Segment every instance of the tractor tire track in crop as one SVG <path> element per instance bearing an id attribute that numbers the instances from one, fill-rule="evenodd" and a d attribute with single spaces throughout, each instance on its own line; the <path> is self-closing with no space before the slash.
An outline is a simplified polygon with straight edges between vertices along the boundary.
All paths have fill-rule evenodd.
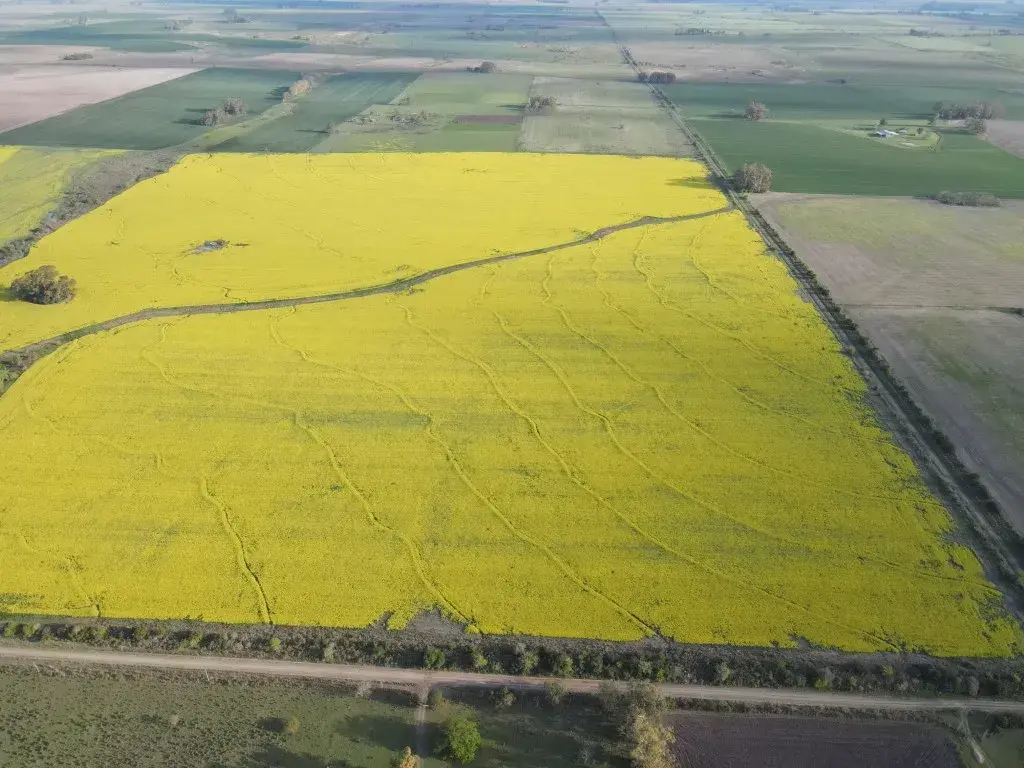
<path id="1" fill-rule="evenodd" d="M 601 283 L 606 277 L 597 266 L 599 255 L 599 246 L 592 246 L 593 258 L 591 264 L 595 277 L 595 284 L 603 295 L 605 306 L 621 315 L 640 332 L 661 340 L 685 361 L 698 364 L 709 376 L 718 380 L 730 388 L 739 396 L 757 407 L 785 416 L 796 419 L 824 432 L 845 437 L 852 437 L 887 445 L 892 444 L 889 440 L 838 432 L 822 426 L 808 419 L 786 414 L 748 395 L 724 378 L 717 374 L 704 362 L 688 355 L 670 340 L 643 326 L 630 314 L 612 300 L 610 295 L 601 287 Z M 886 569 L 902 572 L 915 577 L 969 584 L 994 594 L 999 592 L 984 581 L 964 577 L 958 578 L 943 576 L 925 571 L 907 568 L 883 559 L 862 555 L 853 555 L 858 560 L 870 562 Z M 870 495 L 869 498 L 892 502 L 902 501 L 897 498 L 875 495 Z M 855 497 L 862 496 L 836 486 L 835 492 L 849 493 Z M 818 487 L 829 487 L 814 484 Z"/>
<path id="2" fill-rule="evenodd" d="M 625 447 L 619 440 L 607 415 L 586 406 L 582 403 L 562 372 L 544 356 L 533 350 L 535 354 L 549 366 L 580 410 L 602 421 L 607 435 L 620 451 L 650 477 L 664 487 L 717 516 L 727 519 L 739 527 L 795 547 L 815 551 L 812 545 L 785 537 L 728 514 L 716 506 L 685 490 L 661 475 Z M 749 590 L 753 590 L 798 610 L 819 621 L 870 639 L 883 647 L 898 649 L 895 644 L 866 630 L 814 614 L 811 609 L 762 587 L 735 579 L 650 537 L 650 540 L 666 551 L 723 579 Z M 545 293 L 544 304 L 558 311 L 569 330 L 600 350 L 605 349 L 573 327 L 563 308 L 552 303 L 552 296 L 548 283 L 552 276 L 551 266 L 553 258 L 549 260 L 547 274 L 542 284 Z M 637 532 L 641 532 L 638 527 L 633 527 Z"/>
<path id="3" fill-rule="evenodd" d="M 837 492 L 857 498 L 869 498 L 889 502 L 901 502 L 901 498 L 874 494 L 862 494 L 852 490 L 813 481 L 797 473 L 776 467 L 755 457 L 747 455 L 715 437 L 697 423 L 688 418 L 670 404 L 659 386 L 643 378 L 619 359 L 606 350 L 606 355 L 628 376 L 639 385 L 649 389 L 669 414 L 725 452 L 744 462 L 782 476 L 795 483 L 827 492 Z M 638 331 L 651 338 L 662 341 L 666 341 L 663 337 L 641 326 L 627 313 L 614 304 L 600 285 L 598 276 L 595 282 L 604 299 L 604 304 L 622 314 Z M 641 257 L 642 237 L 633 253 L 636 260 Z M 679 352 L 675 345 L 668 343 L 675 351 Z M 598 246 L 590 245 L 595 252 Z M 600 275 L 594 266 L 595 275 Z M 597 259 L 596 252 L 592 267 Z"/>
<path id="4" fill-rule="evenodd" d="M 13 356 L 37 353 L 58 348 L 78 339 L 135 323 L 158 318 L 181 317 L 205 314 L 222 314 L 273 309 L 334 302 L 388 294 L 399 294 L 436 279 L 467 270 L 554 252 L 597 241 L 614 233 L 650 225 L 670 224 L 716 216 L 734 210 L 731 204 L 720 208 L 703 212 L 670 217 L 645 217 L 599 229 L 581 238 L 525 251 L 490 256 L 437 268 L 389 282 L 334 293 L 247 302 L 210 304 L 170 307 L 150 308 L 89 325 L 3 352 L 2 356 Z"/>
<path id="5" fill-rule="evenodd" d="M 568 578 L 588 594 L 605 602 L 624 618 L 639 627 L 644 635 L 658 635 L 655 629 L 614 599 L 595 587 L 548 546 L 523 531 L 484 494 L 478 492 L 478 497 L 504 525 L 512 534 L 541 552 Z M 415 322 L 410 311 L 404 307 L 407 323 L 446 349 L 453 355 L 476 367 L 485 375 L 496 395 L 512 413 L 527 423 L 533 435 L 549 453 L 553 455 L 567 473 L 573 478 L 571 470 L 557 451 L 544 440 L 535 421 L 512 401 L 501 387 L 493 370 L 484 362 L 457 349 L 428 328 Z"/>
<path id="6" fill-rule="evenodd" d="M 472 623 L 472 618 L 457 608 L 428 576 L 421 555 L 410 538 L 382 520 L 374 511 L 367 498 L 354 484 L 338 460 L 337 455 L 320 433 L 302 421 L 301 414 L 294 412 L 296 427 L 301 429 L 324 451 L 335 474 L 345 487 L 357 498 L 364 510 L 372 526 L 384 531 L 401 542 L 409 554 L 414 569 L 422 585 L 437 600 L 437 605 L 451 616 L 464 623 Z M 283 348 L 295 353 L 307 364 L 327 368 L 351 376 L 352 372 L 337 366 L 314 359 L 302 349 L 289 344 L 281 337 L 276 320 L 270 323 L 270 333 L 276 343 Z"/>
<path id="7" fill-rule="evenodd" d="M 230 520 L 226 506 L 219 501 L 210 491 L 206 477 L 202 474 L 199 479 L 199 487 L 201 496 L 219 512 L 219 522 L 227 534 L 235 552 L 238 565 L 253 587 L 257 597 L 257 604 L 260 620 L 266 624 L 273 624 L 267 595 L 259 578 L 251 564 L 243 542 Z"/>
<path id="8" fill-rule="evenodd" d="M 593 498 L 614 515 L 639 537 L 670 555 L 719 579 L 733 584 L 743 590 L 749 590 L 778 601 L 809 615 L 814 619 L 829 624 L 829 621 L 811 613 L 810 609 L 762 587 L 737 579 L 674 547 L 643 528 L 634 520 L 622 512 L 584 483 L 574 478 Z M 585 406 L 580 400 L 560 369 L 533 345 L 510 330 L 502 320 L 502 327 L 506 334 L 544 363 L 556 377 L 579 409 L 583 412 L 601 421 L 609 437 L 622 453 L 639 463 L 638 459 L 622 446 L 606 416 Z M 850 627 L 840 624 L 840 628 L 850 631 Z M 853 630 L 859 634 L 861 630 Z"/>

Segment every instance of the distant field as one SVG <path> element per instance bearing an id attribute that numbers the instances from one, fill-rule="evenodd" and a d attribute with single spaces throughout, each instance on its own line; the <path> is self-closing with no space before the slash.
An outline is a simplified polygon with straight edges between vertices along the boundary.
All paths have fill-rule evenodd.
<path id="1" fill-rule="evenodd" d="M 195 70 L 183 68 L 123 68 L 113 69 L 83 65 L 68 64 L 60 66 L 44 65 L 18 66 L 15 71 L 0 74 L 0 131 L 6 131 L 41 120 L 82 105 L 99 102 L 189 74 Z M 8 137 L 0 133 L 0 142 L 6 142 Z"/>
<path id="2" fill-rule="evenodd" d="M 128 94 L 103 103 L 80 107 L 69 112 L 0 135 L 0 141 L 20 145 L 113 148 L 146 150 L 164 148 L 185 142 L 209 130 L 198 121 L 206 110 L 220 106 L 225 99 L 237 97 L 246 101 L 251 116 L 255 115 L 280 102 L 280 93 L 301 76 L 298 72 L 269 70 L 212 68 Z"/>
<path id="3" fill-rule="evenodd" d="M 328 123 L 341 123 L 375 104 L 387 104 L 418 76 L 414 74 L 390 73 L 386 74 L 356 74 L 333 77 L 304 96 L 296 100 L 290 113 L 262 124 L 254 129 L 216 145 L 215 152 L 306 152 L 329 136 L 327 129 Z"/>
<path id="4" fill-rule="evenodd" d="M 534 82 L 530 95 L 554 97 L 558 108 L 551 114 L 528 115 L 525 119 L 518 143 L 520 149 L 528 151 L 681 156 L 693 154 L 683 132 L 654 100 L 648 88 L 640 83 L 603 80 L 539 77 Z"/>
<path id="5" fill-rule="evenodd" d="M 100 151 L 51 150 L 0 146 L 0 244 L 10 239 L 25 235 L 42 220 L 45 215 L 57 202 L 68 178 L 74 171 L 85 166 L 107 153 Z"/>
<path id="6" fill-rule="evenodd" d="M 1024 411 L 1024 318 L 1008 310 L 1022 307 L 1024 287 L 1024 203 L 1009 203 L 1002 209 L 949 208 L 918 200 L 772 195 L 760 198 L 757 204 L 878 347 L 921 404 L 954 443 L 966 464 L 980 475 L 1013 524 L 1024 533 Z"/>
<path id="7" fill-rule="evenodd" d="M 776 118 L 787 120 L 810 120 L 843 117 L 855 119 L 906 118 L 927 118 L 933 115 L 935 102 L 975 103 L 984 100 L 997 101 L 1002 105 L 1008 119 L 1024 119 L 1024 92 L 1015 93 L 999 88 L 965 88 L 961 86 L 897 84 L 893 85 L 853 82 L 846 84 L 817 82 L 796 84 L 755 82 L 751 83 L 685 83 L 662 87 L 665 92 L 687 117 L 711 117 L 742 116 L 748 102 L 757 101 L 766 104 Z"/>
<path id="8" fill-rule="evenodd" d="M 196 51 L 200 43 L 213 44 L 234 48 L 242 47 L 247 48 L 285 50 L 305 47 L 304 42 L 285 39 L 255 38 L 251 34 L 217 35 L 190 34 L 186 32 L 176 32 L 166 29 L 164 20 L 140 18 L 78 25 L 9 31 L 0 34 L 0 44 L 25 45 L 79 45 L 109 48 L 116 51 L 150 53 L 168 53 L 186 51 Z"/>
<path id="9" fill-rule="evenodd" d="M 394 105 L 369 110 L 364 122 L 352 121 L 342 126 L 336 135 L 324 139 L 314 150 L 320 152 L 343 151 L 514 151 L 519 133 L 522 109 L 527 99 L 532 78 L 527 75 L 497 73 L 486 75 L 463 72 L 431 73 L 427 72 L 410 84 Z M 391 115 L 416 115 L 425 112 L 426 119 L 414 125 L 396 124 Z"/>
<path id="10" fill-rule="evenodd" d="M 628 640 L 657 633 L 684 642 L 793 646 L 802 641 L 852 650 L 915 648 L 941 655 L 1007 655 L 1020 646 L 1021 630 L 994 607 L 1000 598 L 971 552 L 946 537 L 953 523 L 864 403 L 865 385 L 780 263 L 765 254 L 763 244 L 691 161 L 561 155 L 450 155 L 198 157 L 43 240 L 42 245 L 83 283 L 83 308 L 111 312 L 120 296 L 183 303 L 199 295 L 223 302 L 279 293 L 365 283 L 509 250 L 552 245 L 644 215 L 702 215 L 698 219 L 633 227 L 598 241 L 454 272 L 400 292 L 293 308 L 151 320 L 74 341 L 31 367 L 0 400 L 0 435 L 14 450 L 0 464 L 0 546 L 9 611 L 66 614 L 364 626 L 385 617 L 393 628 L 434 607 L 480 631 Z M 78 300 L 64 307 L 0 310 L 21 324 L 22 339 L 44 336 Z M 240 244 L 223 250 L 189 255 L 188 244 L 217 235 Z M 126 270 L 143 252 L 153 277 L 134 291 Z"/>
<path id="11" fill-rule="evenodd" d="M 793 122 L 752 122 L 742 119 L 697 119 L 689 121 L 732 170 L 747 162 L 763 162 L 773 170 L 773 190 L 784 192 L 927 196 L 942 190 L 972 190 L 987 191 L 1002 197 L 1024 198 L 1024 160 L 974 137 L 957 134 L 943 135 L 938 151 L 912 151 L 815 125 Z"/>

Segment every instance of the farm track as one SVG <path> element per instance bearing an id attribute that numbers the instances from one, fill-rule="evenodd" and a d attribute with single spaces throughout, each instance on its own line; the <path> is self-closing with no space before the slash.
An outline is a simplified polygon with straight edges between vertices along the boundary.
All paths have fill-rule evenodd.
<path id="1" fill-rule="evenodd" d="M 215 656 L 182 655 L 24 646 L 0 645 L 0 659 L 36 663 L 97 664 L 107 666 L 257 675 L 330 681 L 423 687 L 446 686 L 486 688 L 503 687 L 518 690 L 543 690 L 555 679 L 551 678 L 353 665 Z M 946 698 L 914 698 L 882 695 L 783 689 L 766 689 L 661 683 L 655 686 L 664 696 L 679 699 L 767 704 L 797 707 L 900 711 L 948 711 L 967 710 L 1024 715 L 1024 702 L 1000 699 L 950 697 Z M 598 694 L 605 681 L 579 678 L 558 678 L 557 682 L 573 693 Z"/>
<path id="2" fill-rule="evenodd" d="M 615 233 L 641 227 L 684 222 L 720 215 L 736 209 L 733 203 L 713 210 L 671 217 L 658 217 L 646 216 L 631 221 L 604 227 L 577 239 L 529 250 L 492 256 L 433 269 L 413 276 L 386 283 L 333 293 L 283 299 L 273 299 L 251 302 L 223 303 L 146 309 L 86 326 L 43 340 L 3 352 L 0 357 L 30 356 L 41 357 L 75 340 L 135 323 L 158 318 L 268 310 L 362 298 L 370 296 L 400 293 L 436 279 L 463 271 L 529 257 L 542 255 L 596 242 Z"/>
<path id="3" fill-rule="evenodd" d="M 727 168 L 707 142 L 690 128 L 671 101 L 657 85 L 648 83 L 652 94 L 694 146 L 696 156 L 719 181 L 723 193 L 782 262 L 840 343 L 853 352 L 851 358 L 871 389 L 876 408 L 886 417 L 900 440 L 951 513 L 955 515 L 976 550 L 981 550 L 988 577 L 1001 588 L 1006 606 L 1019 621 L 1024 621 L 1024 593 L 1019 574 L 1024 572 L 1024 544 L 1009 525 L 1001 511 L 992 512 L 986 507 L 995 503 L 980 497 L 966 470 L 959 466 L 955 453 L 944 449 L 927 417 L 888 369 L 888 364 L 876 354 L 868 340 L 846 322 L 841 308 L 834 304 L 817 282 L 813 274 L 750 202 L 729 189 Z M 638 73 L 643 70 L 611 26 L 605 21 L 625 63 Z M 992 307 L 996 311 L 1019 315 L 1019 307 Z"/>

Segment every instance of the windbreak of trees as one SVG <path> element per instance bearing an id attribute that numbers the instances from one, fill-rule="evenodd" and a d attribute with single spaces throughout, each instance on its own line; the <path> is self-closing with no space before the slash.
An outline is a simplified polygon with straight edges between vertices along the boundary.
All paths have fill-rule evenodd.
<path id="1" fill-rule="evenodd" d="M 965 120 L 973 118 L 984 120 L 1000 118 L 1003 114 L 1003 109 L 1001 103 L 990 101 L 983 101 L 972 104 L 937 102 L 933 107 L 934 114 L 938 119 L 947 120 Z"/>
<path id="2" fill-rule="evenodd" d="M 638 75 L 638 82 L 656 84 L 671 84 L 676 82 L 676 76 L 673 72 L 653 71 L 649 73 L 641 71 Z"/>
<path id="3" fill-rule="evenodd" d="M 999 207 L 1001 204 L 999 199 L 995 196 L 988 193 L 970 192 L 957 192 L 943 191 L 936 194 L 934 198 L 936 201 L 945 205 L 972 207 Z"/>

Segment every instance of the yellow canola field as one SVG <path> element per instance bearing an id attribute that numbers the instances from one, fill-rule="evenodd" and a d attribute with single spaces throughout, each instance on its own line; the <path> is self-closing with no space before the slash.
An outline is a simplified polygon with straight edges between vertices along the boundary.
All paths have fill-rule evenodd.
<path id="1" fill-rule="evenodd" d="M 1021 649 L 1021 629 L 996 609 L 1000 598 L 969 551 L 945 540 L 951 520 L 922 484 L 913 466 L 861 404 L 865 386 L 779 262 L 767 256 L 739 213 L 622 231 L 599 242 L 452 274 L 398 296 L 378 296 L 291 309 L 148 322 L 77 341 L 31 368 L 0 400 L 0 435 L 11 450 L 0 465 L 0 588 L 15 611 L 351 626 L 364 626 L 386 615 L 395 627 L 436 606 L 477 630 L 626 640 L 655 632 L 686 642 L 793 646 L 799 639 L 851 650 L 917 648 L 943 655 L 1005 655 Z"/>
<path id="2" fill-rule="evenodd" d="M 56 204 L 70 174 L 101 157 L 116 153 L 103 150 L 40 149 L 26 147 L 0 146 L 0 245 L 8 240 L 26 235 Z M 0 286 L 8 281 L 0 277 Z"/>
<path id="3" fill-rule="evenodd" d="M 668 216 L 695 213 L 724 204 L 719 194 L 704 181 L 705 169 L 695 162 L 660 158 L 599 157 L 578 155 L 454 154 L 213 155 L 187 157 L 166 174 L 144 181 L 90 214 L 44 238 L 27 258 L 0 270 L 0 287 L 37 265 L 52 264 L 78 281 L 79 296 L 67 305 L 41 308 L 21 303 L 0 303 L 0 351 L 13 349 L 71 330 L 147 308 L 233 302 L 323 294 L 388 282 L 450 264 L 574 240 L 595 230 L 647 215 Z M 221 239 L 231 244 L 226 248 L 195 253 L 196 246 Z"/>

